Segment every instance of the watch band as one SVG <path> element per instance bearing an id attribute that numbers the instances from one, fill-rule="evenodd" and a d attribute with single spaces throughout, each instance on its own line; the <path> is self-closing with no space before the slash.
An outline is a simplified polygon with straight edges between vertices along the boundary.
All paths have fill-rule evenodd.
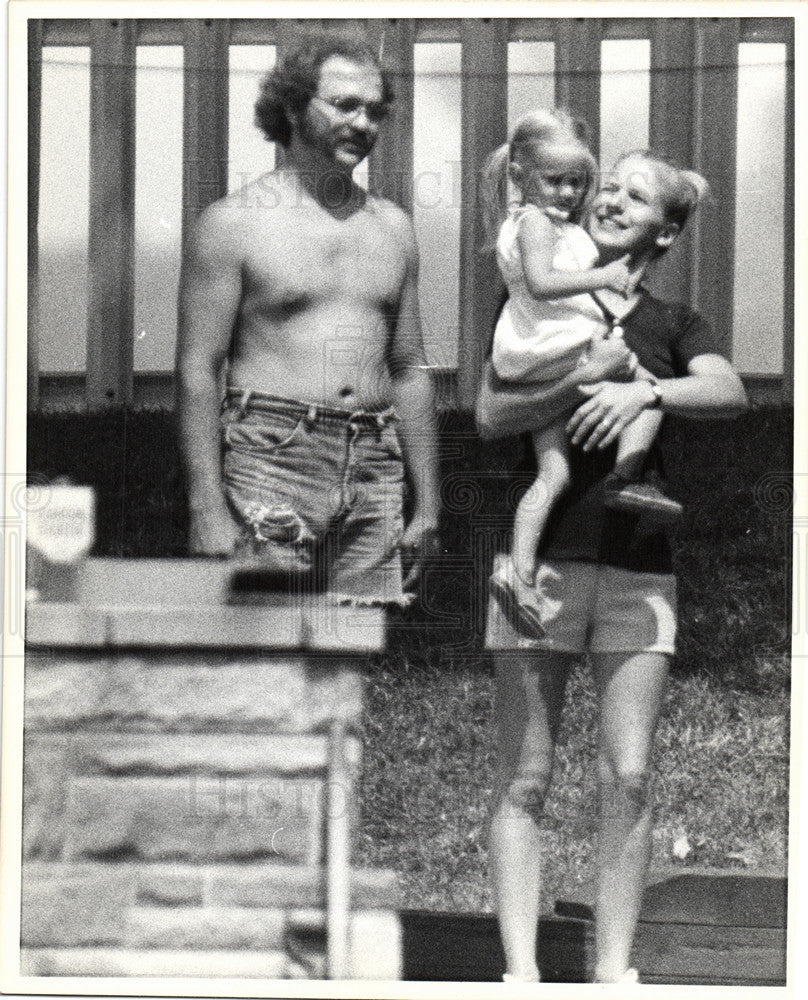
<path id="1" fill-rule="evenodd" d="M 647 381 L 652 391 L 654 398 L 648 408 L 655 409 L 660 409 L 662 406 L 662 390 L 660 385 L 655 378 L 652 378 Z"/>

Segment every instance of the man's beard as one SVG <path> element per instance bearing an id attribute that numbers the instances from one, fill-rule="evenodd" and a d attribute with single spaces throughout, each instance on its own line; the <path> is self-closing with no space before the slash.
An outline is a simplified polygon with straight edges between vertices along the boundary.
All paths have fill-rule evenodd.
<path id="1" fill-rule="evenodd" d="M 349 142 L 357 148 L 359 157 L 354 167 L 368 156 L 373 147 L 374 143 L 369 137 L 358 131 L 340 135 L 336 130 L 330 129 L 326 131 L 318 129 L 312 124 L 306 112 L 300 119 L 300 137 L 303 143 L 312 149 L 324 154 L 336 167 L 336 153 L 340 143 Z"/>

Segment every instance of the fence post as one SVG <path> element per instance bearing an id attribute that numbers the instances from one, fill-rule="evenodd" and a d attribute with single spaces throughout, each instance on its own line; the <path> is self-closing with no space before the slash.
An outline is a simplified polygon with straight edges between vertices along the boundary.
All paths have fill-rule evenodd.
<path id="1" fill-rule="evenodd" d="M 92 409 L 111 405 L 123 406 L 131 401 L 133 358 L 134 272 L 135 98 L 135 51 L 136 21 L 92 19 L 90 23 L 91 44 L 89 266 L 87 345 L 87 406 Z"/>
<path id="2" fill-rule="evenodd" d="M 712 197 L 696 214 L 693 223 L 693 260 L 694 290 L 697 307 L 709 319 L 728 358 L 732 358 L 734 255 L 735 229 L 738 84 L 738 44 L 740 37 L 740 20 L 736 18 L 706 19 L 697 19 L 696 30 L 695 63 L 694 167 L 704 175 L 710 184 Z"/>
<path id="3" fill-rule="evenodd" d="M 783 314 L 784 326 L 782 399 L 784 403 L 794 405 L 794 341 L 796 336 L 794 307 L 795 235 L 795 114 L 794 95 L 795 69 L 794 22 L 786 20 L 785 141 L 784 176 L 784 302 Z"/>
<path id="4" fill-rule="evenodd" d="M 195 19 L 183 21 L 185 66 L 184 77 L 183 194 L 183 251 L 186 245 L 192 221 L 207 205 L 225 195 L 227 191 L 228 117 L 228 50 L 230 23 L 227 19 Z"/>
<path id="5" fill-rule="evenodd" d="M 556 26 L 555 98 L 557 106 L 566 108 L 576 116 L 584 119 L 591 128 L 590 144 L 595 157 L 599 156 L 600 120 L 600 89 L 601 43 L 603 36 L 602 20 L 598 18 L 559 19 Z"/>
<path id="6" fill-rule="evenodd" d="M 32 19 L 27 23 L 28 35 L 28 147 L 27 290 L 27 406 L 29 410 L 36 410 L 39 400 L 39 286 L 38 263 L 39 248 L 38 235 L 40 175 L 42 75 L 42 44 L 43 28 L 41 19 Z"/>
<path id="7" fill-rule="evenodd" d="M 651 22 L 651 68 L 649 137 L 652 150 L 673 160 L 678 166 L 692 166 L 694 153 L 694 124 L 693 120 L 694 98 L 693 70 L 694 62 L 694 18 L 653 18 Z M 688 228 L 654 269 L 651 285 L 654 291 L 666 300 L 691 303 L 693 244 L 693 233 Z"/>
<path id="8" fill-rule="evenodd" d="M 413 178 L 414 52 L 415 24 L 412 18 L 393 18 L 389 19 L 374 19 L 368 22 L 368 33 L 375 50 L 380 53 L 382 61 L 391 74 L 395 97 L 395 114 L 380 132 L 376 145 L 370 156 L 369 170 L 371 190 L 397 203 L 411 213 L 413 208 Z"/>
<path id="9" fill-rule="evenodd" d="M 478 183 L 481 169 L 487 155 L 507 138 L 507 54 L 508 20 L 501 18 L 461 19 L 462 69 L 461 119 L 464 123 L 461 152 L 460 326 L 458 348 L 458 403 L 461 408 L 472 408 L 475 402 L 485 350 L 491 331 L 501 285 L 494 255 L 479 253 L 482 240 L 481 220 L 478 208 Z"/>

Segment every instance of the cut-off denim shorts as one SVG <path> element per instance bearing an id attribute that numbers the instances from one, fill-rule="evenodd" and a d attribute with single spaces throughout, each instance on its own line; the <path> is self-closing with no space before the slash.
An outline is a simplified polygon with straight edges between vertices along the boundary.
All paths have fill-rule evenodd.
<path id="1" fill-rule="evenodd" d="M 252 391 L 230 389 L 222 409 L 223 477 L 227 498 L 244 531 L 238 555 L 256 557 L 271 572 L 314 575 L 333 601 L 361 604 L 405 604 L 399 546 L 403 531 L 404 470 L 394 411 L 350 411 L 274 397 Z"/>

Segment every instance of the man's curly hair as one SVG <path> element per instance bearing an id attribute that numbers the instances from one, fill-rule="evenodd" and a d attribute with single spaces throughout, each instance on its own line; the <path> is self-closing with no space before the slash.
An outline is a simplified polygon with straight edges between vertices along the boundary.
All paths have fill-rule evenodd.
<path id="1" fill-rule="evenodd" d="M 302 113 L 317 90 L 322 64 L 331 57 L 340 56 L 357 64 L 373 66 L 378 69 L 381 77 L 383 102 L 390 103 L 394 97 L 389 74 L 382 65 L 379 59 L 363 38 L 333 31 L 306 34 L 296 47 L 288 52 L 280 63 L 263 78 L 255 108 L 255 123 L 261 130 L 268 141 L 277 142 L 286 148 L 291 140 L 292 126 L 287 114 L 287 107 L 297 114 Z"/>

